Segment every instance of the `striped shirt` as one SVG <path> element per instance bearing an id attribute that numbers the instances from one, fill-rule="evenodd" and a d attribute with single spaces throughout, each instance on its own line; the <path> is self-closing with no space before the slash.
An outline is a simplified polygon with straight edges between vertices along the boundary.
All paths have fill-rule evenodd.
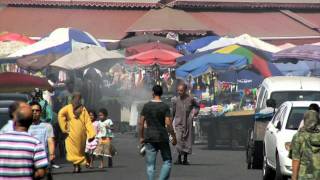
<path id="1" fill-rule="evenodd" d="M 48 167 L 48 161 L 46 157 L 46 153 L 43 146 L 40 141 L 26 132 L 11 131 L 11 132 L 0 134 L 0 180 L 6 179 L 23 180 L 32 180 L 34 172 L 34 170 Z"/>

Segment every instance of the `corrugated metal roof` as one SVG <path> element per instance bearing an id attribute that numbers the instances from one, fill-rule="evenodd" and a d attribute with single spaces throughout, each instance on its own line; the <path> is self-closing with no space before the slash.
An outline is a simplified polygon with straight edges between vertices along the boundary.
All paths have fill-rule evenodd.
<path id="1" fill-rule="evenodd" d="M 296 14 L 311 22 L 316 25 L 320 27 L 320 12 L 295 12 L 295 14 Z"/>
<path id="2" fill-rule="evenodd" d="M 301 38 L 297 39 L 275 39 L 263 40 L 265 41 L 272 44 L 277 45 L 282 45 L 286 43 L 290 43 L 296 45 L 312 44 L 315 43 L 320 42 L 320 38 Z"/>
<path id="3" fill-rule="evenodd" d="M 245 33 L 249 34 L 253 36 L 262 37 L 286 37 L 309 36 L 319 36 L 320 33 L 316 31 L 311 29 L 280 12 L 220 12 L 206 11 L 208 12 L 188 12 L 196 19 L 206 25 L 215 33 L 222 36 L 225 35 L 233 36 L 237 36 Z"/>
<path id="4" fill-rule="evenodd" d="M 145 8 L 159 7 L 160 5 L 160 0 L 0 0 L 1 3 L 11 5 L 27 5 L 48 6 L 75 6 L 96 7 L 128 7 L 132 8 L 136 7 Z"/>
<path id="5" fill-rule="evenodd" d="M 320 3 L 320 1 L 318 0 L 174 0 L 176 1 L 193 2 L 246 2 L 263 3 Z"/>
<path id="6" fill-rule="evenodd" d="M 74 27 L 88 32 L 98 38 L 105 39 L 121 39 L 126 35 L 126 31 L 135 21 L 149 11 L 145 10 L 94 10 L 72 9 L 48 8 L 22 8 L 8 7 L 0 11 L 0 32 L 5 31 L 14 32 L 27 35 L 27 36 L 42 37 L 46 35 L 55 29 L 61 27 Z"/>
<path id="7" fill-rule="evenodd" d="M 151 10 L 146 14 L 134 23 L 128 30 L 128 32 L 162 32 L 160 33 L 167 32 L 171 32 L 191 34 L 206 34 L 210 29 L 199 21 L 195 20 L 191 15 L 182 10 L 173 9 L 166 7 L 166 8 L 154 10 Z"/>
<path id="8" fill-rule="evenodd" d="M 320 1 L 318 0 L 176 0 L 169 3 L 169 4 L 174 7 L 183 8 L 189 8 L 193 9 L 202 8 L 226 8 L 241 9 L 245 8 L 246 9 L 261 8 L 265 9 L 266 8 L 274 8 L 303 9 L 305 8 L 310 9 L 319 9 L 320 7 Z"/>

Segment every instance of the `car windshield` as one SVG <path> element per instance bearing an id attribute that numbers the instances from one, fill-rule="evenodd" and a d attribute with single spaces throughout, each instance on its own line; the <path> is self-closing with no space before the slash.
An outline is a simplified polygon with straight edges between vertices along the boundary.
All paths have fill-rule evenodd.
<path id="1" fill-rule="evenodd" d="M 320 101 L 320 92 L 318 91 L 286 91 L 284 92 L 273 92 L 270 97 L 270 98 L 275 100 L 276 102 L 276 107 L 279 107 L 283 102 L 288 101 Z"/>
<path id="2" fill-rule="evenodd" d="M 288 120 L 287 119 L 286 129 L 294 130 L 298 130 L 298 129 L 300 125 L 300 123 L 302 120 L 305 112 L 307 111 L 308 107 L 293 107 L 291 110 Z"/>

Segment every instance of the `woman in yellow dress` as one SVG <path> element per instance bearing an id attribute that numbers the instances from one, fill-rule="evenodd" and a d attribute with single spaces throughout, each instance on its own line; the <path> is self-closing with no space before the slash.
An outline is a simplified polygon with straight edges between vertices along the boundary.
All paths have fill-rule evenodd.
<path id="1" fill-rule="evenodd" d="M 65 143 L 67 155 L 67 160 L 73 163 L 74 167 L 74 173 L 77 173 L 81 171 L 80 165 L 86 165 L 85 150 L 86 140 L 90 141 L 94 140 L 95 136 L 95 131 L 93 126 L 89 115 L 87 110 L 81 103 L 81 93 L 74 93 L 71 104 L 66 105 L 59 111 L 58 115 L 58 119 L 60 127 L 63 133 L 69 134 L 66 139 Z"/>

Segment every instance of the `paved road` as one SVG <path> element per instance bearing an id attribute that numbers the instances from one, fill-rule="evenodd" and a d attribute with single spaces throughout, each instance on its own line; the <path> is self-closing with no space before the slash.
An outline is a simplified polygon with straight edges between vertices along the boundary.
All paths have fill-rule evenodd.
<path id="1" fill-rule="evenodd" d="M 256 180 L 261 179 L 261 171 L 257 170 L 247 170 L 245 163 L 245 155 L 244 151 L 229 151 L 207 150 L 206 145 L 196 145 L 194 148 L 194 153 L 190 160 L 192 165 L 188 166 L 173 166 L 171 177 L 172 180 Z M 61 161 L 62 169 L 56 169 L 54 173 L 54 179 L 61 180 L 73 179 L 78 180 L 96 180 L 100 179 L 119 180 L 146 180 L 145 171 L 144 159 L 137 154 L 137 139 L 128 134 L 126 135 L 118 135 L 114 141 L 119 153 L 114 159 L 114 168 L 100 169 L 83 169 L 83 172 L 79 174 L 73 174 L 71 165 L 65 162 Z M 159 155 L 158 161 L 157 172 L 160 168 L 161 158 Z"/>

